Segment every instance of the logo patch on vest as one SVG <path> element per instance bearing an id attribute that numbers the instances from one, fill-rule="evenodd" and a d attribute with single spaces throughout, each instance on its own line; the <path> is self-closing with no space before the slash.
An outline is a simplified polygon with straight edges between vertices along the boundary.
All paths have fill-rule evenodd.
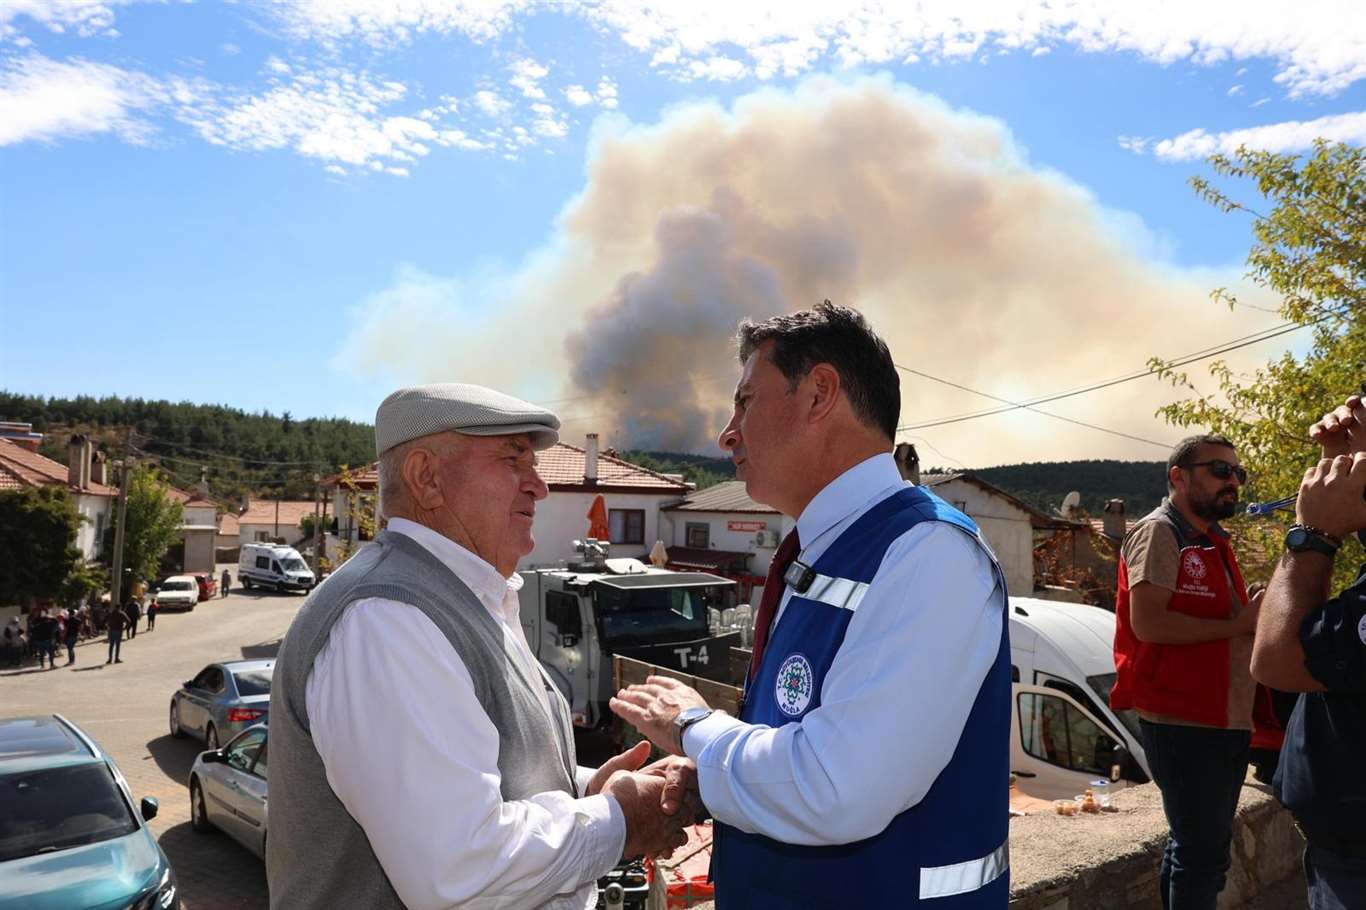
<path id="1" fill-rule="evenodd" d="M 777 674 L 776 691 L 776 699 L 779 709 L 788 716 L 798 716 L 809 706 L 814 686 L 814 674 L 811 665 L 803 655 L 796 652 L 784 660 Z"/>
<path id="2" fill-rule="evenodd" d="M 1202 581 L 1206 576 L 1208 571 L 1204 560 L 1199 552 L 1193 549 L 1187 550 L 1183 558 L 1183 567 L 1186 573 L 1195 581 Z"/>
<path id="3" fill-rule="evenodd" d="M 1359 637 L 1364 646 L 1366 644 L 1366 616 L 1363 616 L 1358 625 L 1357 629 Z"/>

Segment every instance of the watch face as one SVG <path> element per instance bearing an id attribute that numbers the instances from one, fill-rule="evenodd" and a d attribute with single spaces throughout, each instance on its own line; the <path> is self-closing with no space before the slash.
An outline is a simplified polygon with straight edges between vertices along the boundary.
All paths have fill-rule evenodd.
<path id="1" fill-rule="evenodd" d="M 1302 528 L 1298 527 L 1292 527 L 1287 533 L 1285 541 L 1287 548 L 1294 549 L 1302 548 L 1309 539 L 1309 533 Z"/>
<path id="2" fill-rule="evenodd" d="M 681 723 L 685 723 L 703 718 L 710 713 L 711 709 L 702 707 L 691 707 L 681 712 L 677 717 L 677 722 Z"/>

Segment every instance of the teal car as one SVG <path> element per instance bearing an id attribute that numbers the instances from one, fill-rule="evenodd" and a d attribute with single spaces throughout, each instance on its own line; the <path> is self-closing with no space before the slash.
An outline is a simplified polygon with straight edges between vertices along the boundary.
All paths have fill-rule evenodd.
<path id="1" fill-rule="evenodd" d="M 145 823 L 157 814 L 157 800 L 144 797 L 137 812 L 126 781 L 108 756 L 76 725 L 58 715 L 0 719 L 0 910 L 179 910 L 176 880 L 167 859 Z"/>

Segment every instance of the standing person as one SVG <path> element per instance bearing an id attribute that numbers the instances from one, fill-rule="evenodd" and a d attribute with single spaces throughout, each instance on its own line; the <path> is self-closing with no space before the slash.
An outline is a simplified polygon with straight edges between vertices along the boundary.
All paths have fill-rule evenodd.
<path id="1" fill-rule="evenodd" d="M 1138 710 L 1143 748 L 1162 799 L 1170 830 L 1161 865 L 1161 900 L 1166 910 L 1212 910 L 1225 883 L 1234 816 L 1249 762 L 1255 688 L 1250 672 L 1251 637 L 1256 625 L 1258 599 L 1249 600 L 1237 561 L 1219 520 L 1233 516 L 1246 475 L 1232 442 L 1220 435 L 1191 436 L 1176 445 L 1167 462 L 1168 496 L 1158 508 L 1135 524 L 1122 545 L 1119 567 L 1114 648 L 1117 678 L 1109 699 L 1113 708 Z"/>
<path id="2" fill-rule="evenodd" d="M 136 597 L 131 597 L 128 601 L 125 610 L 127 625 L 127 636 L 130 640 L 136 637 L 138 623 L 142 614 L 142 608 L 140 603 Z"/>
<path id="3" fill-rule="evenodd" d="M 37 653 L 40 670 L 45 666 L 44 661 L 47 660 L 49 668 L 55 669 L 55 658 L 57 629 L 55 620 L 45 607 L 37 611 L 36 618 L 31 619 L 30 628 L 34 649 Z"/>
<path id="4" fill-rule="evenodd" d="M 587 910 L 595 905 L 595 881 L 626 855 L 661 853 L 685 842 L 684 778 L 676 762 L 657 765 L 652 774 L 634 774 L 649 754 L 643 743 L 593 772 L 577 768 L 569 707 L 529 649 L 519 619 L 517 562 L 534 548 L 531 527 L 537 503 L 548 491 L 535 469 L 536 453 L 557 441 L 558 418 L 541 408 L 476 385 L 440 384 L 399 390 L 380 403 L 375 422 L 382 513 L 388 528 L 308 596 L 282 642 L 274 672 L 271 700 L 271 828 L 266 859 L 272 908 L 306 910 L 351 906 L 419 910 L 473 906 Z M 420 782 L 394 769 L 422 769 Z"/>
<path id="5" fill-rule="evenodd" d="M 775 553 L 756 620 L 753 656 L 739 718 L 712 711 L 697 692 L 672 680 L 655 677 L 612 698 L 612 709 L 666 751 L 695 758 L 701 797 L 716 821 L 712 868 L 718 908 L 876 907 L 1004 910 L 1008 901 L 1008 802 L 1011 681 L 1004 578 L 972 521 L 926 490 L 903 481 L 891 452 L 900 411 L 899 377 L 889 350 L 858 312 L 826 302 L 813 309 L 739 327 L 739 358 L 743 367 L 732 418 L 719 437 L 750 497 L 796 518 L 796 528 Z"/>
<path id="6" fill-rule="evenodd" d="M 160 610 L 159 603 L 154 596 L 149 602 L 146 609 L 147 627 L 148 632 L 154 630 L 156 618 Z"/>
<path id="7" fill-rule="evenodd" d="M 24 644 L 23 639 L 23 633 L 17 617 L 11 617 L 3 631 L 4 656 L 9 666 L 18 666 L 22 660 Z"/>
<path id="8" fill-rule="evenodd" d="M 228 595 L 232 578 L 230 571 L 225 568 L 222 573 L 220 590 L 221 592 L 220 596 L 225 599 Z"/>
<path id="9" fill-rule="evenodd" d="M 108 612 L 106 624 L 107 628 L 108 656 L 106 663 L 121 663 L 120 651 L 123 634 L 127 621 L 126 613 L 116 607 L 112 607 Z"/>
<path id="10" fill-rule="evenodd" d="M 1334 560 L 1344 538 L 1366 531 L 1366 406 L 1355 396 L 1312 428 L 1310 436 L 1323 445 L 1323 460 L 1307 472 L 1296 503 L 1296 523 L 1285 538 L 1286 550 L 1273 575 L 1259 616 L 1252 661 L 1253 674 L 1265 685 L 1300 694 L 1288 723 L 1274 786 L 1277 797 L 1291 811 L 1306 841 L 1304 863 L 1310 910 L 1357 910 L 1366 906 L 1366 714 L 1366 565 L 1351 586 L 1330 598 Z"/>
<path id="11" fill-rule="evenodd" d="M 78 612 L 70 612 L 67 618 L 65 628 L 65 641 L 67 652 L 67 666 L 74 664 L 76 646 L 80 639 L 82 625 L 80 616 Z"/>

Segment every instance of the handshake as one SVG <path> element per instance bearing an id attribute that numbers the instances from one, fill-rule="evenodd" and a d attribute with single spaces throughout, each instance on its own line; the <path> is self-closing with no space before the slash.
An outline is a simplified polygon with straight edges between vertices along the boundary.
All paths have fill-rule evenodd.
<path id="1" fill-rule="evenodd" d="M 625 857 L 650 856 L 670 857 L 673 851 L 688 842 L 685 828 L 693 823 L 701 809 L 695 766 L 689 759 L 672 755 L 644 767 L 652 747 L 648 741 L 642 741 L 632 748 L 610 759 L 597 769 L 587 788 L 586 795 L 604 794 L 612 796 L 621 808 L 626 821 L 626 838 L 623 852 Z"/>

